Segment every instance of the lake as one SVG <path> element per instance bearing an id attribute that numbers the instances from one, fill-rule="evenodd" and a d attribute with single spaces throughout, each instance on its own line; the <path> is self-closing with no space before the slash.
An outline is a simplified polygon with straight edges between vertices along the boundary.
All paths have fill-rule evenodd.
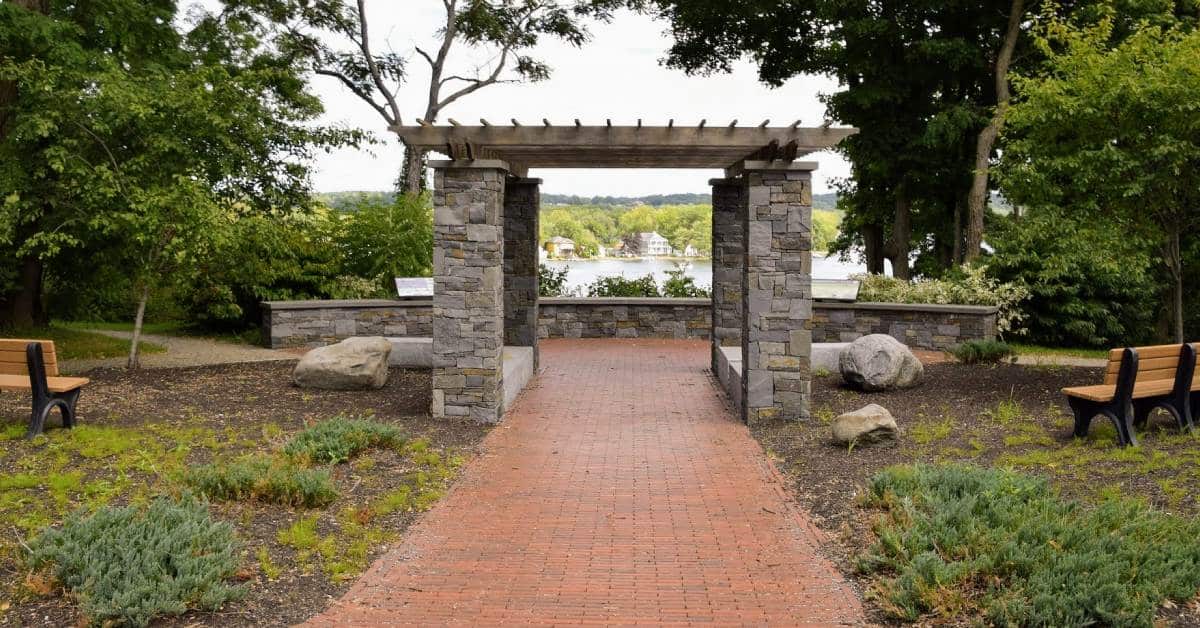
<path id="1" fill-rule="evenodd" d="M 658 258 L 620 259 L 542 260 L 544 264 L 553 269 L 568 268 L 567 290 L 582 289 L 599 277 L 620 275 L 630 279 L 652 273 L 660 286 L 666 278 L 666 272 L 675 269 L 679 260 Z M 867 272 L 864 264 L 842 262 L 837 256 L 828 257 L 818 254 L 813 254 L 813 279 L 844 279 L 853 274 Z M 712 282 L 712 265 L 709 259 L 689 260 L 690 266 L 686 273 L 692 277 L 697 285 L 710 289 Z"/>

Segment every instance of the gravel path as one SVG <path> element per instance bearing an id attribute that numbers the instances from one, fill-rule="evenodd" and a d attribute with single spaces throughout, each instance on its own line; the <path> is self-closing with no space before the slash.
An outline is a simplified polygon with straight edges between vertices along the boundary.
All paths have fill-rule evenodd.
<path id="1" fill-rule="evenodd" d="M 1017 364 L 1031 366 L 1064 366 L 1093 368 L 1107 366 L 1108 359 L 1069 356 L 1047 355 L 1019 355 L 1016 361 Z"/>
<path id="2" fill-rule="evenodd" d="M 209 339 L 151 334 L 143 334 L 143 340 L 166 347 L 166 353 L 144 354 L 140 357 L 142 368 L 164 368 L 297 359 L 304 353 L 304 349 L 270 349 L 251 345 L 237 344 Z M 126 357 L 115 358 L 63 360 L 63 369 L 70 373 L 82 373 L 95 368 L 106 367 L 123 367 L 127 361 Z M 132 332 L 104 330 L 86 330 L 90 332 L 117 338 L 130 339 Z"/>

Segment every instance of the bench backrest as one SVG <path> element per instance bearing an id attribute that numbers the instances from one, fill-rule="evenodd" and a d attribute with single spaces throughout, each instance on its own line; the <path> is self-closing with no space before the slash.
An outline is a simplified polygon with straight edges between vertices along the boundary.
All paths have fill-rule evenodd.
<path id="1" fill-rule="evenodd" d="M 1182 346 L 1177 344 L 1135 347 L 1139 359 L 1136 377 L 1136 382 L 1144 382 L 1174 379 L 1178 368 Z M 1117 384 L 1124 349 L 1112 349 L 1110 353 L 1104 381 L 1105 384 Z M 1200 343 L 1193 343 L 1193 347 L 1200 353 Z"/>
<path id="2" fill-rule="evenodd" d="M 55 377 L 59 375 L 59 367 L 54 342 L 47 340 L 13 339 L 0 339 L 0 374 L 28 375 L 26 346 L 32 342 L 41 343 L 46 376 Z"/>

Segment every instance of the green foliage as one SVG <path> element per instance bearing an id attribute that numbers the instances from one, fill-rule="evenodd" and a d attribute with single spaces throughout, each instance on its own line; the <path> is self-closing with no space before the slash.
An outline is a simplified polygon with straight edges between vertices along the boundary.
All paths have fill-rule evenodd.
<path id="1" fill-rule="evenodd" d="M 391 204 L 371 202 L 366 198 L 360 199 L 343 214 L 341 233 L 337 245 L 343 251 L 344 259 L 342 275 L 373 279 L 382 291 L 391 292 L 394 288 L 393 280 L 397 277 L 423 277 L 432 274 L 433 228 L 432 204 L 428 196 L 404 195 L 395 196 Z"/>
<path id="2" fill-rule="evenodd" d="M 259 455 L 244 458 L 230 462 L 192 466 L 183 475 L 183 482 L 199 493 L 211 499 L 224 501 L 252 499 L 264 502 L 309 508 L 326 506 L 338 496 L 328 469 L 307 469 L 274 457 Z"/>
<path id="3" fill-rule="evenodd" d="M 1142 502 L 1110 498 L 1091 508 L 1061 499 L 1044 480 L 1007 471 L 953 465 L 941 466 L 894 466 L 872 477 L 866 498 L 867 505 L 884 511 L 876 527 L 878 542 L 857 560 L 860 570 L 877 575 L 870 592 L 889 615 L 910 622 L 928 614 L 956 622 L 975 616 L 993 625 L 1064 626 L 1107 625 L 1152 626 L 1159 606 L 1168 599 L 1181 604 L 1192 598 L 1200 587 L 1200 545 L 1194 543 L 1200 523 L 1155 511 Z"/>
<path id="4" fill-rule="evenodd" d="M 983 305 L 993 305 L 998 307 L 997 327 L 1001 334 L 1017 329 L 1025 317 L 1020 305 L 1029 295 L 1029 289 L 1014 283 L 1002 283 L 986 276 L 983 267 L 961 267 L 961 274 L 939 279 L 920 280 L 909 282 L 881 275 L 857 275 L 852 278 L 861 282 L 858 300 L 865 302 Z"/>
<path id="5" fill-rule="evenodd" d="M 970 340 L 950 348 L 950 352 L 961 362 L 967 364 L 990 363 L 997 363 L 1015 354 L 1013 350 L 1008 344 L 1001 341 L 987 340 Z"/>
<path id="6" fill-rule="evenodd" d="M 146 507 L 103 508 L 88 517 L 79 511 L 69 517 L 60 528 L 47 529 L 29 542 L 28 566 L 35 570 L 47 570 L 76 596 L 85 615 L 97 626 L 113 620 L 143 627 L 159 616 L 179 615 L 190 609 L 213 610 L 245 594 L 245 588 L 226 583 L 238 568 L 238 546 L 230 524 L 212 521 L 206 505 L 187 496 L 177 502 L 161 497 Z"/>
<path id="7" fill-rule="evenodd" d="M 361 451 L 375 447 L 394 447 L 404 443 L 404 438 L 400 429 L 394 426 L 369 420 L 339 416 L 319 423 L 299 433 L 284 447 L 284 453 L 294 459 L 311 464 L 335 464 L 347 461 Z"/>
<path id="8" fill-rule="evenodd" d="M 538 280 L 539 296 L 544 297 L 556 297 L 569 296 L 566 286 L 569 270 L 568 266 L 558 269 L 552 268 L 544 264 L 539 264 L 538 271 Z"/>
<path id="9" fill-rule="evenodd" d="M 814 209 L 812 213 L 813 228 L 812 233 L 812 250 L 816 252 L 827 252 L 832 250 L 839 234 L 839 228 L 842 216 L 837 212 Z"/>
<path id="10" fill-rule="evenodd" d="M 590 297 L 661 297 L 654 275 L 648 274 L 641 277 L 630 279 L 619 275 L 615 276 L 599 277 L 586 287 L 586 294 Z"/>
<path id="11" fill-rule="evenodd" d="M 1176 341 L 1183 341 L 1184 257 L 1200 221 L 1200 115 L 1195 96 L 1200 90 L 1200 32 L 1180 25 L 1140 24 L 1126 37 L 1121 27 L 1122 16 L 1110 7 L 1093 27 L 1078 28 L 1051 15 L 1043 17 L 1036 32 L 1038 49 L 1048 58 L 1046 72 L 1021 76 L 1015 83 L 1024 96 L 1009 113 L 1009 143 L 1004 153 L 1002 183 L 1006 196 L 1038 213 L 1048 212 L 1047 224 L 1060 216 L 1112 224 L 1116 237 L 1128 239 L 1111 250 L 1098 252 L 1124 264 L 1124 251 L 1133 250 L 1128 269 L 1129 285 L 1140 286 L 1147 256 L 1159 262 L 1159 280 L 1172 287 L 1168 309 Z M 1109 338 L 1108 329 L 1098 329 L 1094 339 Z"/>
<path id="12" fill-rule="evenodd" d="M 57 355 L 59 359 L 84 359 L 126 357 L 129 351 L 129 341 L 122 339 L 70 328 L 56 324 L 51 326 L 28 329 L 7 329 L 0 331 L 1 337 L 48 339 L 54 341 Z M 142 353 L 161 353 L 166 351 L 165 347 L 151 343 L 142 343 L 141 348 Z"/>
<path id="13" fill-rule="evenodd" d="M 1085 215 L 1076 215 L 1071 209 L 1046 208 L 1029 211 L 1019 219 L 999 218 L 993 221 L 988 239 L 995 251 L 988 259 L 987 274 L 1001 282 L 1027 286 L 1030 296 L 1021 306 L 1027 317 L 1022 324 L 1022 337 L 1036 343 L 1058 346 L 1107 346 L 1119 344 L 1133 345 L 1150 341 L 1156 312 L 1161 302 L 1162 285 L 1155 276 L 1154 263 L 1145 241 L 1123 228 L 1120 223 L 1093 219 Z"/>
<path id="14" fill-rule="evenodd" d="M 710 204 L 699 205 L 636 205 L 631 207 L 608 205 L 580 205 L 554 206 L 543 209 L 540 219 L 541 242 L 556 236 L 566 237 L 576 242 L 576 254 L 583 258 L 597 255 L 599 245 L 610 247 L 620 242 L 626 236 L 638 233 L 657 231 L 667 239 L 673 249 L 682 251 L 690 245 L 703 255 L 711 254 L 712 209 Z"/>
<path id="15" fill-rule="evenodd" d="M 666 271 L 667 278 L 664 282 L 662 288 L 662 296 L 676 298 L 707 298 L 711 296 L 711 291 L 695 285 L 693 277 L 687 275 L 684 269 L 678 267 L 672 270 Z"/>

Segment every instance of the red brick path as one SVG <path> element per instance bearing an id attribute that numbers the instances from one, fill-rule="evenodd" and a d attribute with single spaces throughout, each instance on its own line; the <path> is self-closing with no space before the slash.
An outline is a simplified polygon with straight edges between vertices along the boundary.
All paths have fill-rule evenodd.
<path id="1" fill-rule="evenodd" d="M 541 345 L 543 370 L 485 442 L 483 454 L 469 465 L 457 487 L 412 529 L 401 545 L 378 561 L 337 604 L 310 623 L 314 625 L 577 624 L 833 625 L 862 623 L 861 603 L 831 563 L 817 553 L 823 537 L 786 498 L 779 479 L 744 426 L 736 422 L 708 372 L 709 346 L 706 341 L 614 340 L 548 340 Z"/>

